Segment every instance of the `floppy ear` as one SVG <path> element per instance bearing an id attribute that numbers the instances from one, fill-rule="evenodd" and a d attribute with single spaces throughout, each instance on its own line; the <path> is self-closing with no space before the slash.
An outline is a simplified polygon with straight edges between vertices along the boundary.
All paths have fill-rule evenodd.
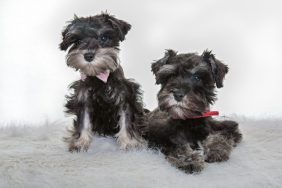
<path id="1" fill-rule="evenodd" d="M 155 76 L 156 82 L 156 84 L 160 84 L 164 83 L 169 75 L 173 74 L 176 68 L 176 66 L 168 64 L 170 58 L 176 56 L 177 54 L 178 53 L 174 51 L 170 49 L 165 52 L 165 56 L 162 58 L 151 64 L 151 70 Z"/>
<path id="2" fill-rule="evenodd" d="M 168 49 L 167 51 L 166 49 L 165 55 L 164 57 L 158 60 L 151 64 L 151 70 L 156 76 L 156 74 L 163 65 L 167 64 L 170 58 L 176 56 L 177 54 L 178 53 L 170 49 Z"/>
<path id="3" fill-rule="evenodd" d="M 65 50 L 69 49 L 67 48 L 76 40 L 73 38 L 73 34 L 75 34 L 75 31 L 73 27 L 74 23 L 78 22 L 80 21 L 78 17 L 74 13 L 74 19 L 71 21 L 69 23 L 62 32 L 62 41 L 59 45 L 60 49 L 65 51 Z"/>
<path id="4" fill-rule="evenodd" d="M 118 31 L 120 41 L 123 41 L 125 38 L 125 36 L 131 28 L 131 25 L 128 23 L 122 20 L 117 19 L 113 16 L 108 15 L 110 14 L 104 13 L 103 14 L 105 17 L 107 21 L 109 21 L 115 30 Z"/>
<path id="5" fill-rule="evenodd" d="M 215 58 L 214 54 L 212 54 L 212 51 L 205 50 L 202 55 L 204 61 L 210 64 L 213 77 L 216 84 L 217 88 L 219 88 L 223 87 L 223 80 L 225 76 L 228 72 L 228 66 L 224 64 Z"/>

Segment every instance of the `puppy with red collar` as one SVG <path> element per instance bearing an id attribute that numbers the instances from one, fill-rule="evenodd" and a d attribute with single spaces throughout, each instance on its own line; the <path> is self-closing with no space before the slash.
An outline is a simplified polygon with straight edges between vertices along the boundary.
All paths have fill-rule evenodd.
<path id="1" fill-rule="evenodd" d="M 156 84 L 160 84 L 161 88 L 157 95 L 158 101 L 158 108 L 148 114 L 146 123 L 143 129 L 144 136 L 148 141 L 150 147 L 160 149 L 165 155 L 168 161 L 174 166 L 188 173 L 199 172 L 204 168 L 205 162 L 218 162 L 228 160 L 233 147 L 242 140 L 242 136 L 238 128 L 238 124 L 233 121 L 217 121 L 210 116 L 218 115 L 218 112 L 210 111 L 210 106 L 216 99 L 215 89 L 223 87 L 223 79 L 228 71 L 228 67 L 217 59 L 210 51 L 204 51 L 202 55 L 198 55 L 194 53 L 182 54 L 178 54 L 172 50 L 168 50 L 163 58 L 157 61 L 152 64 L 152 70 L 156 79 Z"/>

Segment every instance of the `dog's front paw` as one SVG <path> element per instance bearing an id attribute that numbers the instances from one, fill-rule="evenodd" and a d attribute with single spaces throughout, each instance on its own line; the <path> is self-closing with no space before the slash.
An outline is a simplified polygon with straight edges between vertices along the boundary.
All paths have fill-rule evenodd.
<path id="1" fill-rule="evenodd" d="M 179 169 L 183 170 L 186 173 L 198 173 L 202 171 L 204 169 L 205 163 L 203 152 L 202 150 L 194 150 L 194 151 L 191 149 L 184 151 L 185 150 L 179 152 L 177 151 L 171 155 L 169 155 L 166 157 L 167 159 L 171 164 Z"/>
<path id="2" fill-rule="evenodd" d="M 80 137 L 76 138 L 74 137 L 70 138 L 69 145 L 69 151 L 72 152 L 77 152 L 84 151 L 84 152 L 88 151 L 90 144 L 92 140 L 91 136 L 90 135 L 82 134 L 81 133 Z"/>
<path id="3" fill-rule="evenodd" d="M 199 151 L 196 150 L 195 152 L 194 150 L 191 156 L 184 161 L 188 164 L 184 164 L 186 165 L 180 167 L 180 169 L 184 170 L 187 173 L 197 173 L 201 172 L 204 168 L 205 164 L 204 155 L 203 157 L 203 152 L 199 150 Z"/>
<path id="4" fill-rule="evenodd" d="M 205 160 L 210 163 L 215 162 L 227 161 L 229 158 L 232 148 L 233 143 L 231 139 L 231 141 L 227 138 L 219 134 L 215 134 L 207 137 L 203 144 L 205 152 Z"/>
<path id="5" fill-rule="evenodd" d="M 72 152 L 88 151 L 90 145 L 90 141 L 85 140 L 81 138 L 78 139 L 69 144 L 69 151 Z"/>
<path id="6" fill-rule="evenodd" d="M 128 136 L 118 136 L 117 139 L 118 144 L 120 145 L 120 149 L 124 150 L 131 149 L 140 149 L 144 147 L 145 143 L 144 141 L 140 139 L 141 140 L 137 140 L 136 138 L 131 137 L 131 138 Z"/>

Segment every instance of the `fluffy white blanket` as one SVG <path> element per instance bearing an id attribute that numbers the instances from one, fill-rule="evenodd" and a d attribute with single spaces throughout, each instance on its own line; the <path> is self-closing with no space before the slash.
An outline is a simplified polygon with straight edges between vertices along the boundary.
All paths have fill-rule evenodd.
<path id="1" fill-rule="evenodd" d="M 186 174 L 172 167 L 164 158 L 162 154 L 148 150 L 138 151 L 120 151 L 114 139 L 99 137 L 95 138 L 88 153 L 78 153 L 72 154 L 68 152 L 65 145 L 62 141 L 66 126 L 64 123 L 47 123 L 39 127 L 19 126 L 11 126 L 0 129 L 0 188 L 29 187 L 39 188 L 50 187 L 56 187 L 61 188 L 66 187 L 83 188 L 87 187 L 104 188 L 151 188 L 214 187 L 218 188 L 223 187 L 282 187 L 282 120 L 253 120 L 237 117 L 244 137 L 242 142 L 233 152 L 229 161 L 221 163 L 208 164 L 202 173 L 195 175 Z"/>

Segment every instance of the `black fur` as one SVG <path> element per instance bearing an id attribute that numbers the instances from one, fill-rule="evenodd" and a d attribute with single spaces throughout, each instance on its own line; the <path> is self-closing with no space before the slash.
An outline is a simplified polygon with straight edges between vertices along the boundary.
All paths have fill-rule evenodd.
<path id="1" fill-rule="evenodd" d="M 109 76 L 108 82 L 109 83 L 105 84 L 100 80 L 95 77 L 88 76 L 85 81 L 80 80 L 75 82 L 71 84 L 70 89 L 74 89 L 74 93 L 69 96 L 65 96 L 68 98 L 66 105 L 67 110 L 66 113 L 76 115 L 78 118 L 79 122 L 84 104 L 88 106 L 93 126 L 92 130 L 102 135 L 115 135 L 119 130 L 117 123 L 120 117 L 118 113 L 122 105 L 129 105 L 131 113 L 129 118 L 134 122 L 141 120 L 143 115 L 142 93 L 138 84 L 124 77 L 121 69 L 117 69 L 116 71 Z M 82 90 L 88 90 L 89 96 L 85 102 L 78 101 L 78 93 Z M 133 137 L 134 135 L 135 128 L 131 123 L 132 126 L 128 129 Z M 76 125 L 75 127 L 76 129 L 75 134 L 79 133 L 80 126 Z"/>
<path id="2" fill-rule="evenodd" d="M 119 45 L 119 41 L 123 41 L 125 38 L 125 36 L 131 28 L 131 25 L 124 21 L 116 18 L 106 13 L 102 13 L 102 14 L 94 16 L 86 17 L 80 17 L 80 18 L 75 15 L 73 20 L 69 22 L 69 23 L 63 31 L 62 34 L 63 40 L 60 44 L 60 50 L 66 50 L 70 45 L 74 44 L 74 47 L 71 49 L 75 49 L 79 42 L 84 40 L 88 38 L 95 38 L 99 40 L 104 35 L 113 39 L 109 42 L 103 44 L 103 47 L 110 47 Z M 104 29 L 105 33 L 101 35 L 97 34 L 97 29 Z"/>
<path id="3" fill-rule="evenodd" d="M 233 146 L 241 141 L 242 136 L 238 128 L 238 124 L 233 121 L 218 121 L 210 117 L 200 117 L 210 110 L 210 106 L 216 99 L 215 87 L 223 87 L 222 82 L 228 69 L 226 65 L 217 60 L 214 55 L 210 52 L 205 51 L 201 56 L 195 53 L 179 54 L 172 50 L 168 50 L 163 58 L 157 61 L 152 64 L 152 70 L 155 75 L 157 84 L 161 84 L 161 88 L 158 94 L 158 108 L 148 114 L 146 123 L 141 129 L 144 137 L 149 143 L 149 147 L 160 149 L 165 155 L 167 159 L 171 164 L 188 173 L 199 172 L 204 168 L 205 162 L 215 162 L 224 161 L 228 159 Z"/>
<path id="4" fill-rule="evenodd" d="M 65 138 L 69 145 L 69 150 L 74 151 L 87 150 L 90 144 L 93 134 L 116 136 L 122 148 L 134 147 L 142 144 L 142 140 L 136 128 L 138 124 L 142 124 L 144 113 L 142 98 L 142 93 L 138 84 L 131 80 L 125 78 L 122 67 L 119 64 L 118 52 L 119 42 L 124 40 L 127 33 L 131 27 L 127 22 L 118 19 L 106 13 L 103 13 L 99 15 L 87 17 L 76 17 L 67 26 L 62 33 L 63 40 L 60 44 L 61 50 L 68 50 L 67 59 L 67 65 L 76 69 L 86 76 L 85 80 L 76 81 L 69 86 L 74 92 L 67 96 L 66 113 L 74 115 L 73 130 L 70 131 L 71 135 Z"/>

